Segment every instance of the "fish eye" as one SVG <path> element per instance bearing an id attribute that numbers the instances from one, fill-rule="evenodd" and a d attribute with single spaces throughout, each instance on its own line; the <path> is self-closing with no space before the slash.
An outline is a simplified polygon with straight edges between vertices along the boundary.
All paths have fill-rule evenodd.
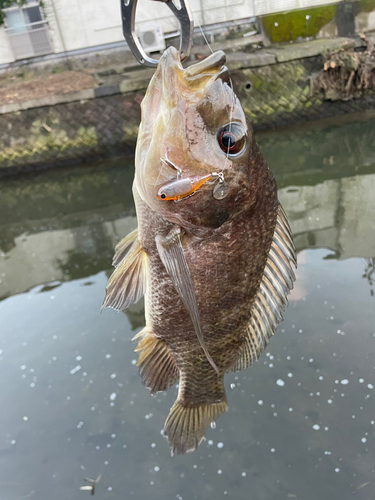
<path id="1" fill-rule="evenodd" d="M 244 150 L 246 143 L 246 133 L 243 127 L 235 123 L 231 123 L 224 126 L 225 127 L 220 128 L 217 134 L 217 139 L 220 147 L 222 151 L 230 156 L 235 156 L 239 154 Z"/>
<path id="2" fill-rule="evenodd" d="M 160 195 L 161 199 L 165 199 L 166 197 L 167 196 L 163 193 Z"/>

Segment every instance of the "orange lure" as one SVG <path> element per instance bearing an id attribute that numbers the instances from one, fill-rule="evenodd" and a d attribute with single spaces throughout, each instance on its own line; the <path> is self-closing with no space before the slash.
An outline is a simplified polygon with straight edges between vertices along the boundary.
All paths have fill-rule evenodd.
<path id="1" fill-rule="evenodd" d="M 160 188 L 157 194 L 157 199 L 165 201 L 172 200 L 179 200 L 188 196 L 192 194 L 200 188 L 207 181 L 212 178 L 212 174 L 207 174 L 202 176 L 189 176 L 191 177 L 177 179 L 165 185 Z"/>

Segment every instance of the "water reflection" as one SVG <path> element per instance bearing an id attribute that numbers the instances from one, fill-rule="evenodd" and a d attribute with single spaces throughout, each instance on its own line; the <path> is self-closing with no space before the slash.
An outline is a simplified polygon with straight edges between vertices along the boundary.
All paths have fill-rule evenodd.
<path id="1" fill-rule="evenodd" d="M 135 304 L 125 315 L 106 310 L 99 314 L 115 242 L 135 227 L 135 214 L 131 199 L 132 159 L 121 159 L 92 166 L 1 180 L 0 215 L 0 369 L 4 382 L 1 389 L 0 496 L 2 500 L 28 498 L 80 499 L 91 492 L 79 491 L 85 477 L 101 477 L 95 492 L 97 498 L 209 499 L 227 497 L 248 500 L 250 489 L 256 499 L 371 499 L 374 491 L 375 387 L 374 353 L 375 345 L 374 270 L 375 240 L 375 160 L 375 120 L 325 128 L 309 126 L 305 129 L 280 131 L 260 135 L 261 148 L 278 179 L 281 200 L 291 220 L 299 255 L 298 279 L 284 321 L 261 360 L 249 370 L 228 376 L 227 386 L 230 409 L 207 434 L 207 439 L 194 455 L 170 458 L 168 447 L 160 431 L 175 396 L 172 390 L 153 397 L 140 385 L 131 338 L 144 323 L 143 303 Z"/>

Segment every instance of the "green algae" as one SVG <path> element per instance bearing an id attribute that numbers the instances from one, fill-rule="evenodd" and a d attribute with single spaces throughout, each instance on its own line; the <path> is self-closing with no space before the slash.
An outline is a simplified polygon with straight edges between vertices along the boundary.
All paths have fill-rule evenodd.
<path id="1" fill-rule="evenodd" d="M 286 42 L 295 40 L 299 37 L 314 37 L 320 30 L 320 29 L 334 18 L 336 11 L 336 5 L 330 5 L 328 6 L 298 10 L 285 13 L 278 13 L 269 15 L 262 18 L 263 27 L 271 42 L 276 43 Z M 367 2 L 371 2 L 374 0 L 363 0 Z"/>
<path id="2" fill-rule="evenodd" d="M 374 10 L 375 10 L 375 0 L 358 0 L 358 6 L 359 12 L 370 12 Z"/>

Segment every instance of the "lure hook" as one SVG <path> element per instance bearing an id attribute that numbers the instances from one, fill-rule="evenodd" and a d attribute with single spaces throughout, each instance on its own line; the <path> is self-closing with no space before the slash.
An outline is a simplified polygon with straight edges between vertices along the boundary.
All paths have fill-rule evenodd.
<path id="1" fill-rule="evenodd" d="M 151 58 L 146 54 L 137 37 L 135 31 L 135 21 L 137 2 L 139 0 L 121 0 L 121 5 L 123 32 L 126 41 L 132 53 L 139 63 L 148 67 L 156 67 L 159 61 Z M 179 51 L 181 63 L 189 56 L 191 48 L 194 23 L 187 1 L 188 0 L 153 0 L 163 2 L 168 6 L 179 22 L 181 30 L 180 47 Z"/>

